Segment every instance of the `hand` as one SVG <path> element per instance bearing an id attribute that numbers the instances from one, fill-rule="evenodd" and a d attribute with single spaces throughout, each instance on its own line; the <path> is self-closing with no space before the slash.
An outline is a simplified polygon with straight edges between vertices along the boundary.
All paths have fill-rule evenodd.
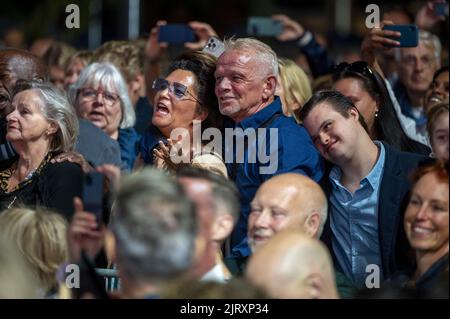
<path id="1" fill-rule="evenodd" d="M 201 50 L 206 44 L 208 39 L 213 36 L 217 37 L 217 34 L 213 28 L 208 24 L 203 22 L 196 21 L 192 21 L 187 24 L 194 30 L 194 31 L 198 38 L 198 42 L 191 42 L 185 43 L 185 47 L 192 50 Z"/>
<path id="2" fill-rule="evenodd" d="M 435 4 L 440 3 L 445 3 L 445 1 L 443 0 L 437 0 L 433 1 L 428 1 L 418 12 L 416 16 L 415 23 L 420 29 L 429 30 L 433 28 L 439 21 L 445 21 L 445 17 L 443 16 L 439 16 L 435 14 L 434 9 Z"/>
<path id="3" fill-rule="evenodd" d="M 376 60 L 375 53 L 376 49 L 380 49 L 384 51 L 390 50 L 394 46 L 399 46 L 400 42 L 393 40 L 387 37 L 400 37 L 402 33 L 395 31 L 383 30 L 384 25 L 393 25 L 393 22 L 388 20 L 383 20 L 380 25 L 381 26 L 370 29 L 369 33 L 367 33 L 362 43 L 361 48 L 362 53 L 364 59 L 368 64 L 373 66 Z"/>
<path id="4" fill-rule="evenodd" d="M 79 261 L 81 257 L 81 251 L 84 250 L 90 258 L 94 259 L 103 246 L 105 231 L 105 226 L 101 225 L 99 229 L 94 214 L 84 211 L 83 204 L 80 198 L 76 197 L 74 199 L 75 213 L 69 226 L 68 233 L 68 240 L 70 261 L 75 263 Z"/>
<path id="5" fill-rule="evenodd" d="M 177 169 L 177 164 L 172 161 L 170 154 L 171 151 L 174 146 L 172 139 L 168 139 L 167 146 L 161 141 L 159 141 L 159 147 L 155 148 L 153 152 L 154 152 L 154 165 L 159 169 L 165 170 L 169 170 L 173 171 Z"/>
<path id="6" fill-rule="evenodd" d="M 160 169 L 164 169 L 174 171 L 177 169 L 178 164 L 183 163 L 190 163 L 191 161 L 193 149 L 191 148 L 186 155 L 185 146 L 187 146 L 183 144 L 184 139 L 182 138 L 175 143 L 174 143 L 172 139 L 168 139 L 167 146 L 161 140 L 159 143 L 159 147 L 154 149 L 154 154 L 155 158 L 154 163 L 155 166 Z M 182 158 L 176 163 L 172 160 L 175 153 L 182 149 Z"/>
<path id="7" fill-rule="evenodd" d="M 158 20 L 156 26 L 152 28 L 146 45 L 146 57 L 151 63 L 155 63 L 159 61 L 168 45 L 166 42 L 160 42 L 158 41 L 159 33 L 159 27 L 167 24 L 167 22 L 163 20 Z"/>
<path id="8" fill-rule="evenodd" d="M 112 186 L 115 192 L 118 188 L 120 183 L 121 177 L 121 173 L 120 168 L 114 165 L 110 164 L 105 164 L 96 168 L 96 171 L 105 175 L 108 179 Z"/>
<path id="9" fill-rule="evenodd" d="M 80 153 L 74 152 L 67 152 L 60 154 L 51 160 L 51 163 L 57 163 L 67 161 L 80 165 L 80 166 L 84 172 L 84 173 L 88 173 L 94 170 L 94 169 L 86 160 Z"/>
<path id="10" fill-rule="evenodd" d="M 277 36 L 277 40 L 285 42 L 286 41 L 294 41 L 300 38 L 305 32 L 305 30 L 303 26 L 297 22 L 293 20 L 287 16 L 282 14 L 275 14 L 277 15 L 272 15 L 272 20 L 276 20 L 281 22 L 283 27 L 282 33 Z"/>

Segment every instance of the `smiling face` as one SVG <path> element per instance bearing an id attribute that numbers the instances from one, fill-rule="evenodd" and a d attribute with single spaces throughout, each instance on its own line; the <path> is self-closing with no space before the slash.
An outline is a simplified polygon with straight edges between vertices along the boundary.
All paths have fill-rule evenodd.
<path id="1" fill-rule="evenodd" d="M 172 130 L 176 128 L 184 128 L 190 131 L 192 130 L 193 120 L 199 120 L 203 119 L 202 114 L 199 114 L 199 103 L 193 98 L 197 96 L 196 84 L 197 84 L 195 75 L 189 71 L 178 69 L 171 73 L 165 79 L 170 83 L 177 82 L 187 87 L 187 90 L 190 94 L 185 95 L 179 99 L 167 88 L 156 92 L 154 100 L 154 109 L 152 123 L 162 132 L 164 136 L 169 137 Z"/>
<path id="2" fill-rule="evenodd" d="M 122 118 L 122 113 L 121 102 L 116 90 L 109 90 L 102 87 L 101 85 L 97 84 L 98 85 L 86 86 L 79 91 L 77 100 L 78 106 L 76 109 L 78 117 L 88 120 L 101 129 L 108 135 L 113 138 L 116 139 L 118 135 L 118 131 Z"/>
<path id="3" fill-rule="evenodd" d="M 278 232 L 289 227 L 296 227 L 302 229 L 302 232 L 305 232 L 303 228 L 307 213 L 303 213 L 301 209 L 302 206 L 298 188 L 293 185 L 281 187 L 276 182 L 268 181 L 259 188 L 251 204 L 251 212 L 248 221 L 248 237 L 249 245 L 253 252 L 266 242 Z"/>
<path id="4" fill-rule="evenodd" d="M 427 91 L 425 98 L 425 106 L 427 111 L 434 105 L 441 102 L 449 101 L 449 71 L 444 71 L 439 74 L 433 81 Z"/>
<path id="5" fill-rule="evenodd" d="M 357 79 L 353 78 L 345 78 L 338 81 L 334 84 L 334 90 L 338 91 L 351 100 L 358 110 L 363 117 L 368 127 L 371 133 L 373 126 L 375 122 L 375 115 L 379 109 L 377 103 L 363 87 L 361 81 Z"/>
<path id="6" fill-rule="evenodd" d="M 315 146 L 323 157 L 329 161 L 338 165 L 352 158 L 355 151 L 355 146 L 358 135 L 362 128 L 358 122 L 359 115 L 356 109 L 350 109 L 348 119 L 339 113 L 327 102 L 322 102 L 313 108 L 304 121 L 304 125 L 308 132 Z"/>
<path id="7" fill-rule="evenodd" d="M 449 239 L 449 188 L 448 179 L 446 183 L 438 179 L 434 172 L 430 172 L 419 179 L 414 186 L 412 190 L 411 197 L 406 210 L 404 220 L 404 226 L 406 234 L 411 246 L 417 251 L 425 253 L 429 252 L 441 254 L 448 253 Z"/>
<path id="8" fill-rule="evenodd" d="M 232 118 L 235 122 L 239 122 L 246 117 L 254 113 L 274 94 L 277 79 L 273 76 L 264 77 L 264 67 L 262 68 L 261 63 L 247 52 L 238 50 L 231 50 L 221 55 L 218 61 L 215 73 L 216 84 L 215 85 L 215 92 L 218 99 L 219 107 L 221 113 Z"/>
<path id="9" fill-rule="evenodd" d="M 55 125 L 50 123 L 45 117 L 42 111 L 43 105 L 39 93 L 35 90 L 26 90 L 15 95 L 12 104 L 13 111 L 6 117 L 8 123 L 7 126 L 7 133 L 6 138 L 13 143 L 26 143 L 40 141 L 47 141 L 50 146 L 50 137 L 56 132 Z"/>
<path id="10" fill-rule="evenodd" d="M 443 112 L 439 115 L 437 117 L 434 123 L 430 138 L 432 148 L 436 158 L 440 159 L 449 160 L 449 112 Z"/>

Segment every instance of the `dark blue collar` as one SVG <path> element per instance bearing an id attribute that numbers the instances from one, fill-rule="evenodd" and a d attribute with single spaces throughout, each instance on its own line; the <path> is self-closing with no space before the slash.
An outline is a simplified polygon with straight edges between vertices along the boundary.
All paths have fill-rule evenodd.
<path id="1" fill-rule="evenodd" d="M 240 127 L 244 130 L 248 128 L 255 128 L 259 127 L 269 119 L 276 115 L 278 113 L 282 113 L 281 99 L 276 95 L 274 101 L 261 110 L 245 119 L 236 125 Z"/>

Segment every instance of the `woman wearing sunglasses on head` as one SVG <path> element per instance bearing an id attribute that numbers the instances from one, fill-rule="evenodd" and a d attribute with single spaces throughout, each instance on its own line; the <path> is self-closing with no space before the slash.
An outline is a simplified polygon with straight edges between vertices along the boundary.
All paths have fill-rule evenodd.
<path id="1" fill-rule="evenodd" d="M 351 100 L 363 117 L 368 127 L 369 133 L 373 140 L 380 140 L 399 150 L 416 153 L 428 156 L 431 150 L 427 146 L 409 138 L 404 131 L 397 116 L 385 84 L 381 76 L 365 62 L 359 61 L 351 64 L 343 63 L 337 66 L 333 78 L 334 83 L 333 89 L 340 92 Z"/>
<path id="2" fill-rule="evenodd" d="M 134 129 L 133 126 L 135 122 L 135 112 L 129 96 L 126 84 L 122 76 L 116 67 L 109 63 L 92 63 L 82 71 L 77 81 L 69 90 L 69 99 L 74 107 L 79 118 L 88 120 L 103 131 L 110 137 L 119 142 L 121 153 L 122 169 L 132 170 L 137 153 L 137 144 L 140 137 Z"/>
<path id="3" fill-rule="evenodd" d="M 155 91 L 152 125 L 147 129 L 140 143 L 140 157 L 145 164 L 152 164 L 160 168 L 175 169 L 176 165 L 170 158 L 170 149 L 174 144 L 182 142 L 177 134 L 170 135 L 175 132 L 182 132 L 186 133 L 180 138 L 189 145 L 194 146 L 193 135 L 194 121 L 199 121 L 201 125 L 201 133 L 208 128 L 213 127 L 221 130 L 223 125 L 223 117 L 219 112 L 217 99 L 214 92 L 216 59 L 209 54 L 197 51 L 189 51 L 176 58 L 169 67 L 168 74 L 165 78 L 159 78 L 154 81 L 152 86 Z M 222 159 L 215 153 L 203 155 L 199 157 L 195 156 L 199 150 L 195 149 L 189 152 L 189 162 L 196 163 L 204 161 L 207 166 L 212 163 L 213 167 L 217 166 L 218 170 L 226 172 Z"/>

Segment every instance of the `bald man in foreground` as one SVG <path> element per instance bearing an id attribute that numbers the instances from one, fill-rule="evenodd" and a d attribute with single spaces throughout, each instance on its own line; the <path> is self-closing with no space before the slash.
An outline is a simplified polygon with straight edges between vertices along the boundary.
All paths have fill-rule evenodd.
<path id="1" fill-rule="evenodd" d="M 318 240 L 300 232 L 291 229 L 285 230 L 277 234 L 255 252 L 250 258 L 246 271 L 246 276 L 251 282 L 265 291 L 270 297 L 282 299 L 334 299 L 338 298 L 331 257 L 325 245 Z"/>
<path id="2" fill-rule="evenodd" d="M 294 229 L 310 237 L 320 238 L 327 216 L 327 200 L 320 186 L 313 180 L 303 175 L 292 173 L 286 173 L 271 178 L 260 186 L 251 204 L 251 210 L 248 223 L 248 234 L 249 246 L 253 252 L 278 232 L 287 228 Z"/>
<path id="3" fill-rule="evenodd" d="M 311 238 L 319 239 L 322 233 L 325 222 L 327 218 L 327 200 L 324 193 L 319 185 L 314 181 L 306 176 L 294 173 L 288 173 L 275 176 L 263 183 L 259 188 L 251 204 L 251 211 L 248 222 L 248 235 L 249 245 L 253 253 L 266 244 L 274 235 L 283 230 L 290 229 Z M 336 273 L 336 281 L 338 285 L 339 293 L 342 298 L 352 298 L 355 293 L 354 287 L 348 279 L 341 273 Z M 226 262 L 233 273 L 237 273 L 231 262 Z M 245 264 L 239 266 L 239 270 L 243 272 Z"/>

